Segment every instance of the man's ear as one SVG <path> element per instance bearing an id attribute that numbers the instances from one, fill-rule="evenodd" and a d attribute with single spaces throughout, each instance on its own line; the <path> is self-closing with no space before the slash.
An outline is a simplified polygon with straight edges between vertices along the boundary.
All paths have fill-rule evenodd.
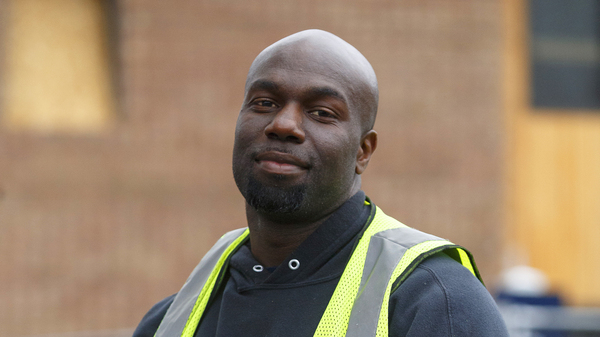
<path id="1" fill-rule="evenodd" d="M 370 130 L 363 136 L 357 156 L 356 165 L 355 170 L 356 174 L 362 174 L 366 169 L 371 157 L 377 146 L 377 134 L 375 130 Z"/>

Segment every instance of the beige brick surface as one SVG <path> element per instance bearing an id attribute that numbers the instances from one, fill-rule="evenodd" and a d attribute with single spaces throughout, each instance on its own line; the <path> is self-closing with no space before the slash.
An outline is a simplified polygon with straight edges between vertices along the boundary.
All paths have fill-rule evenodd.
<path id="1" fill-rule="evenodd" d="M 0 336 L 18 336 L 134 327 L 153 303 L 177 291 L 195 264 L 222 233 L 245 224 L 243 204 L 229 171 L 234 125 L 241 102 L 246 71 L 257 52 L 278 39 L 305 28 L 321 28 L 337 34 L 361 50 L 373 64 L 380 82 L 380 109 L 376 127 L 380 144 L 362 183 L 367 194 L 389 214 L 411 226 L 443 236 L 469 248 L 474 253 L 486 279 L 493 277 L 498 267 L 502 209 L 501 145 L 503 136 L 500 100 L 500 2 L 487 0 L 342 1 L 174 1 L 120 0 L 121 17 L 120 46 L 122 111 L 111 130 L 96 136 L 47 135 L 0 132 Z"/>

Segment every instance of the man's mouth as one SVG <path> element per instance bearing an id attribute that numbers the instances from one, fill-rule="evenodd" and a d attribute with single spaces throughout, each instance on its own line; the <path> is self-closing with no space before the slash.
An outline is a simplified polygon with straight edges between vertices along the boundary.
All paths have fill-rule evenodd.
<path id="1" fill-rule="evenodd" d="M 308 169 L 309 165 L 301 159 L 289 154 L 277 151 L 265 151 L 256 156 L 255 160 L 259 168 L 269 173 L 285 175 L 300 173 Z"/>

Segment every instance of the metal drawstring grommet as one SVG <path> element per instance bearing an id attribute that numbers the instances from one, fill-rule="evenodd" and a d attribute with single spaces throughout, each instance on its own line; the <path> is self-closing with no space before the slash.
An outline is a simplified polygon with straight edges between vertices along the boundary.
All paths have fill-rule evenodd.
<path id="1" fill-rule="evenodd" d="M 288 265 L 291 270 L 295 270 L 299 268 L 300 264 L 300 263 L 297 259 L 293 259 L 289 261 Z"/>

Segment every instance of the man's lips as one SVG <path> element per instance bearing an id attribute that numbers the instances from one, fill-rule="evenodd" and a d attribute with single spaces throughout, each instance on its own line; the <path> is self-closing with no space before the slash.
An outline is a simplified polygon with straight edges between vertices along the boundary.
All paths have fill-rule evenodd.
<path id="1" fill-rule="evenodd" d="M 286 153 L 275 151 L 267 151 L 256 156 L 255 160 L 257 163 L 259 168 L 271 173 L 278 174 L 292 174 L 301 172 L 308 169 L 308 164 L 295 156 Z"/>

